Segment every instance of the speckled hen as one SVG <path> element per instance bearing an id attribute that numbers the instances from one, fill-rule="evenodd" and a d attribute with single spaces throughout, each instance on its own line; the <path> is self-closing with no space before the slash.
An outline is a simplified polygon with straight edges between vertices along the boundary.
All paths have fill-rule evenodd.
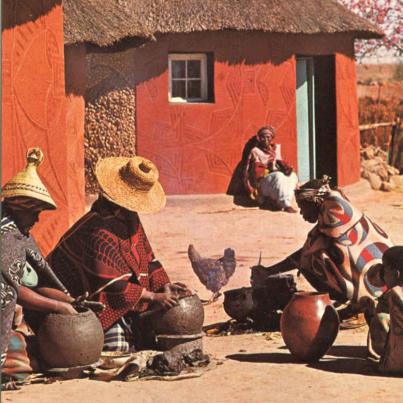
<path id="1" fill-rule="evenodd" d="M 214 292 L 208 302 L 209 303 L 215 301 L 220 295 L 219 290 L 228 283 L 229 279 L 235 272 L 236 264 L 235 251 L 230 248 L 224 249 L 224 256 L 218 259 L 206 258 L 202 258 L 191 243 L 188 248 L 188 254 L 193 270 L 203 285 L 209 290 Z"/>

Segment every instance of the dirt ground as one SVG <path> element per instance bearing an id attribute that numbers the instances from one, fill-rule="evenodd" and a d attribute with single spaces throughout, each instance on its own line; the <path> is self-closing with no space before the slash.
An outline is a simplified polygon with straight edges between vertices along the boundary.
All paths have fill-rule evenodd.
<path id="1" fill-rule="evenodd" d="M 83 379 L 27 386 L 18 391 L 2 393 L 2 401 L 19 403 L 78 402 L 94 403 L 107 402 L 193 402 L 197 403 L 252 402 L 380 402 L 401 402 L 402 378 L 380 377 L 365 358 L 366 328 L 340 331 L 335 343 L 327 355 L 318 363 L 309 365 L 295 361 L 285 347 L 279 334 L 270 335 L 259 333 L 246 335 L 204 338 L 204 351 L 221 360 L 223 364 L 197 378 L 175 381 L 156 381 L 114 382 L 108 383 Z M 276 262 L 301 246 L 311 225 L 303 221 L 300 215 L 266 211 L 235 206 L 229 196 L 213 195 L 209 196 L 170 197 L 165 209 L 157 215 L 142 216 L 142 220 L 156 255 L 163 263 L 172 279 L 184 282 L 197 291 L 201 298 L 207 298 L 211 295 L 198 281 L 192 270 L 187 257 L 187 244 L 192 243 L 203 256 L 219 256 L 227 246 L 234 248 L 237 256 L 237 270 L 224 290 L 236 288 L 249 285 L 250 266 L 256 264 L 261 250 L 264 266 Z M 365 181 L 345 190 L 352 201 L 390 234 L 396 244 L 403 244 L 402 224 L 403 220 L 403 192 L 386 193 L 371 191 Z M 223 309 L 223 297 L 205 308 L 205 325 L 229 319 Z M 298 284 L 300 289 L 308 289 L 307 284 L 299 277 Z"/>

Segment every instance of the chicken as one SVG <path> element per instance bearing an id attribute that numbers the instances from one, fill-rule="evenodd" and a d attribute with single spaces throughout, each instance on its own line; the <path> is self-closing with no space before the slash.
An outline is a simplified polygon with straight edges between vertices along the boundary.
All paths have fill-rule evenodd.
<path id="1" fill-rule="evenodd" d="M 230 277 L 234 274 L 236 266 L 235 251 L 230 248 L 224 249 L 224 256 L 218 259 L 206 258 L 202 258 L 191 243 L 188 248 L 188 254 L 193 270 L 203 285 L 209 290 L 213 292 L 212 296 L 208 302 L 209 303 L 215 301 L 220 295 L 219 290 L 228 283 Z"/>

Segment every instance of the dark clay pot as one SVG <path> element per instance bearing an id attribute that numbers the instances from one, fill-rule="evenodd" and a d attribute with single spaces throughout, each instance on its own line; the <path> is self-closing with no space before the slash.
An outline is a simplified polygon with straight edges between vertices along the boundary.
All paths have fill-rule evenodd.
<path id="1" fill-rule="evenodd" d="M 337 312 L 331 303 L 328 294 L 315 292 L 298 292 L 293 295 L 291 300 L 284 310 L 282 315 L 280 324 L 282 336 L 286 345 L 292 354 L 304 361 L 310 362 L 319 360 L 328 350 L 332 345 L 335 340 L 338 333 L 339 325 L 339 317 Z"/>
<path id="2" fill-rule="evenodd" d="M 100 322 L 94 313 L 91 310 L 84 309 L 76 315 L 52 314 L 47 315 L 42 322 L 38 332 L 38 342 L 41 355 L 49 368 L 65 368 L 89 365 L 97 362 L 101 354 L 104 342 L 104 333 Z"/>
<path id="3" fill-rule="evenodd" d="M 249 318 L 253 316 L 255 309 L 255 304 L 253 296 L 253 291 L 252 287 L 245 287 L 241 288 L 227 291 L 224 292 L 224 309 L 227 314 L 232 318 L 240 322 L 245 321 L 249 316 Z"/>
<path id="4" fill-rule="evenodd" d="M 156 313 L 150 317 L 151 323 L 155 333 L 157 334 L 170 335 L 188 335 L 201 333 L 204 320 L 204 309 L 199 297 L 195 294 L 179 299 L 178 304 L 172 308 L 166 311 L 161 311 Z"/>

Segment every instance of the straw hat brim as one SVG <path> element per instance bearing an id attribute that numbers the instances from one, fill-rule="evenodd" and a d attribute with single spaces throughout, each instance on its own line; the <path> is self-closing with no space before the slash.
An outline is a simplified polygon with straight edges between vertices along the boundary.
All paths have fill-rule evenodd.
<path id="1" fill-rule="evenodd" d="M 368 282 L 372 285 L 376 287 L 381 287 L 385 286 L 385 282 L 382 279 L 381 270 L 382 272 L 383 266 L 381 263 L 374 265 L 369 268 L 366 274 Z"/>
<path id="2" fill-rule="evenodd" d="M 148 191 L 137 189 L 123 181 L 120 175 L 119 170 L 131 160 L 138 158 L 140 163 L 143 159 L 140 157 L 110 157 L 99 161 L 96 166 L 95 173 L 98 181 L 101 188 L 109 199 L 116 204 L 131 211 L 146 213 L 155 213 L 161 210 L 166 205 L 166 198 L 165 193 L 160 183 L 157 180 L 152 187 Z"/>

